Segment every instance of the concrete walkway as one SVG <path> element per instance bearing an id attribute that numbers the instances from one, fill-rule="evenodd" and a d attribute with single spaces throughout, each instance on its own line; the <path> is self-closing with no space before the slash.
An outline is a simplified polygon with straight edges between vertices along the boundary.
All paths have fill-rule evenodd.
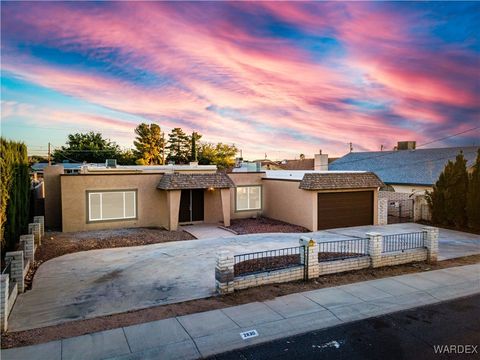
<path id="1" fill-rule="evenodd" d="M 280 297 L 267 301 L 253 303 L 125 327 L 37 345 L 1 351 L 2 359 L 90 359 L 194 359 L 252 345 L 367 318 L 480 293 L 480 264 L 471 265 L 381 279 L 300 293 Z M 256 330 L 256 336 L 243 340 L 240 333 Z"/>
<path id="2" fill-rule="evenodd" d="M 189 233 L 193 236 L 198 239 L 205 239 L 220 238 L 231 237 L 237 235 L 229 231 L 220 228 L 214 224 L 193 224 L 191 225 L 184 225 L 180 226 L 181 230 L 185 231 Z"/>
<path id="3" fill-rule="evenodd" d="M 66 255 L 50 260 L 40 266 L 34 278 L 33 289 L 19 296 L 9 319 L 9 331 L 18 331 L 52 325 L 68 321 L 90 318 L 160 305 L 207 297 L 215 294 L 214 270 L 217 251 L 225 249 L 237 254 L 294 246 L 298 245 L 299 234 L 268 234 L 245 235 L 220 238 L 165 243 L 135 247 L 95 250 Z M 318 241 L 331 241 L 362 237 L 369 231 L 378 231 L 386 234 L 421 231 L 422 226 L 418 224 L 396 224 L 385 226 L 371 226 L 322 231 L 308 234 Z M 440 259 L 480 253 L 480 236 L 445 230 L 441 230 L 439 246 Z"/>

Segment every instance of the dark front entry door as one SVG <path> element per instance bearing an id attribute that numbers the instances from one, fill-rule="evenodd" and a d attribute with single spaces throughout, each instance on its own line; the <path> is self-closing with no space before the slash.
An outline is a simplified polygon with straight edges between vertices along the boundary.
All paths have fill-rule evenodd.
<path id="1" fill-rule="evenodd" d="M 179 218 L 179 222 L 204 221 L 204 189 L 195 189 L 193 190 L 182 190 L 181 193 L 180 205 Z"/>

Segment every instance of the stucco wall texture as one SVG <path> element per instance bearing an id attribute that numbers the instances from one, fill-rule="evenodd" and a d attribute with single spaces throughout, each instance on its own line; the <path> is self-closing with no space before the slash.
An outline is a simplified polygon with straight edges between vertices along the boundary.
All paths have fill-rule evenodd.
<path id="1" fill-rule="evenodd" d="M 108 229 L 127 227 L 146 227 L 150 226 L 163 227 L 168 227 L 169 217 L 169 212 L 167 206 L 167 202 L 166 191 L 159 190 L 156 188 L 162 174 L 116 174 L 114 175 L 107 174 L 103 175 L 60 175 L 61 183 L 62 209 L 63 218 L 62 223 L 64 232 L 91 230 Z M 87 201 L 86 194 L 87 190 L 137 190 L 137 219 L 125 220 L 126 219 L 118 220 L 95 222 L 88 223 L 87 214 Z"/>

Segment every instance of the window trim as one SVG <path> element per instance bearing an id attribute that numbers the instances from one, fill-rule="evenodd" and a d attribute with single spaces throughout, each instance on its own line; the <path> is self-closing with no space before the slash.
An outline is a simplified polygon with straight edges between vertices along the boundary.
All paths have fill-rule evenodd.
<path id="1" fill-rule="evenodd" d="M 86 192 L 86 207 L 85 205 L 86 213 L 86 223 L 88 224 L 110 222 L 121 222 L 127 221 L 138 220 L 138 189 L 137 188 L 133 189 L 110 189 L 88 190 Z M 105 193 L 112 193 L 114 192 L 124 192 L 122 193 L 130 192 L 134 192 L 134 206 L 135 204 L 134 210 L 135 216 L 133 217 L 112 218 L 95 220 L 90 218 L 91 211 L 90 196 L 91 194 L 100 193 L 98 194 Z M 102 202 L 100 199 L 100 208 L 102 208 Z M 124 216 L 125 214 L 125 204 L 123 208 Z M 125 203 L 125 194 L 123 197 L 124 205 Z"/>
<path id="2" fill-rule="evenodd" d="M 235 211 L 236 213 L 241 212 L 257 212 L 262 210 L 263 208 L 263 185 L 259 184 L 252 184 L 250 185 L 240 185 L 235 187 L 234 198 L 235 207 Z M 237 194 L 237 189 L 240 188 L 246 188 L 256 187 L 260 188 L 260 206 L 259 208 L 251 209 L 238 209 Z"/>

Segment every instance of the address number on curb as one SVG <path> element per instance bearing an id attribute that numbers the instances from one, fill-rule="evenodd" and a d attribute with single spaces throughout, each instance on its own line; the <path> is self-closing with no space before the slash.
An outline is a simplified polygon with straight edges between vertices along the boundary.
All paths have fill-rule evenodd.
<path id="1" fill-rule="evenodd" d="M 255 330 L 251 330 L 244 332 L 240 333 L 240 335 L 244 341 L 245 340 L 254 337 L 258 336 L 258 332 Z"/>

